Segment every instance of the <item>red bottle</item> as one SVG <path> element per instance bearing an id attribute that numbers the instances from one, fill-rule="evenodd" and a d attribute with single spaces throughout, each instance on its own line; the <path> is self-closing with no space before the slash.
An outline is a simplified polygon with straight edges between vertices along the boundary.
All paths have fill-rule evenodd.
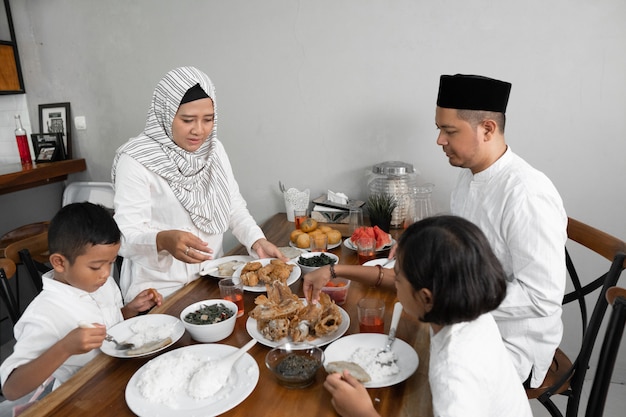
<path id="1" fill-rule="evenodd" d="M 23 166 L 28 165 L 32 165 L 32 161 L 26 133 L 25 129 L 22 126 L 21 119 L 20 115 L 15 115 L 15 120 L 16 126 L 15 133 L 19 154 L 21 163 Z"/>

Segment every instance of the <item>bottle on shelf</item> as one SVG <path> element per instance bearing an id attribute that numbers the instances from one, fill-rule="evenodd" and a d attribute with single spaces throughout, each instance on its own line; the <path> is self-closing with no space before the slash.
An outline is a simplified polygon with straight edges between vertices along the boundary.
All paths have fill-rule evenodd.
<path id="1" fill-rule="evenodd" d="M 20 161 L 23 166 L 27 166 L 32 165 L 32 161 L 26 132 L 22 125 L 21 118 L 18 113 L 15 117 L 15 122 L 16 126 L 15 133 L 20 159 Z"/>

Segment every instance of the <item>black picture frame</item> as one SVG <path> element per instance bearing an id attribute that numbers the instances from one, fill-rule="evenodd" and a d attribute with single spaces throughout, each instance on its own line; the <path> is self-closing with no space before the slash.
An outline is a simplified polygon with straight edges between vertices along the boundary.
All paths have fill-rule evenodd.
<path id="1" fill-rule="evenodd" d="M 44 134 L 53 133 L 61 133 L 63 137 L 64 151 L 65 159 L 72 159 L 71 120 L 70 102 L 64 103 L 42 104 L 39 105 L 39 120 L 40 132 Z"/>
<path id="2" fill-rule="evenodd" d="M 39 163 L 66 160 L 66 153 L 64 147 L 64 139 L 62 133 L 58 132 L 56 133 L 35 133 L 31 134 L 31 139 L 35 158 L 35 162 Z"/>

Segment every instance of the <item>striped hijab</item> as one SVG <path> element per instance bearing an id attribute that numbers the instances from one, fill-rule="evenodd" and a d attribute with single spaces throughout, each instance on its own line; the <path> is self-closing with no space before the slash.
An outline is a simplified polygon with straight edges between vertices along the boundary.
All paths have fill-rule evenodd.
<path id="1" fill-rule="evenodd" d="M 217 124 L 217 109 L 214 86 L 207 75 L 194 67 L 182 67 L 170 71 L 158 84 L 154 92 L 144 131 L 138 136 L 131 139 L 117 150 L 112 169 L 112 179 L 115 184 L 117 163 L 121 154 L 127 154 L 147 168 L 167 181 L 178 200 L 189 213 L 194 224 L 200 229 L 211 234 L 222 234 L 229 228 L 230 200 L 228 182 L 223 163 L 216 150 L 218 143 L 216 132 Z M 215 110 L 214 127 L 207 140 L 198 150 L 192 153 L 180 148 L 172 139 L 172 124 L 180 103 L 187 90 L 198 83 L 213 101 Z"/>

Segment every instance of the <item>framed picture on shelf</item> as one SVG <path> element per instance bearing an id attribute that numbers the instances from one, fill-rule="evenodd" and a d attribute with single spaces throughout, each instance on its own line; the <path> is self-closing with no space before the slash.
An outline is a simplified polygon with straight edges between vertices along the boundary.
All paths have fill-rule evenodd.
<path id="1" fill-rule="evenodd" d="M 35 162 L 39 163 L 46 162 L 51 162 L 65 160 L 66 158 L 66 152 L 65 152 L 63 135 L 59 132 L 55 133 L 35 133 L 31 134 L 31 138 L 35 157 Z"/>
<path id="2" fill-rule="evenodd" d="M 62 135 L 64 148 L 64 159 L 72 159 L 71 124 L 70 103 L 56 103 L 52 104 L 39 104 L 39 120 L 40 130 L 42 134 L 55 133 L 61 133 Z"/>

